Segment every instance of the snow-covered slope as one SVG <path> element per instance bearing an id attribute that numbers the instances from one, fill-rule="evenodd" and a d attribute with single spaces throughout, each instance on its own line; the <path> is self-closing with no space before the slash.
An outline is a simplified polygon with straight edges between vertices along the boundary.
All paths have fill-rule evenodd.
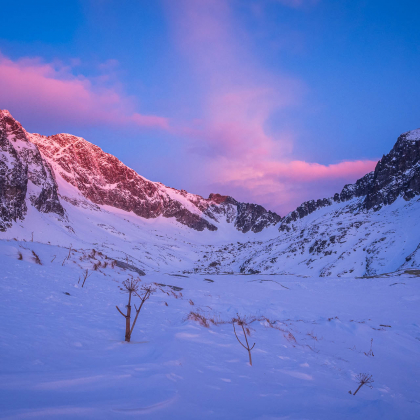
<path id="1" fill-rule="evenodd" d="M 367 276 L 395 271 L 407 267 L 420 267 L 419 251 L 420 235 L 420 201 L 418 197 L 407 202 L 400 197 L 393 205 L 385 206 L 379 211 L 359 210 L 364 198 L 356 198 L 345 203 L 337 203 L 317 210 L 309 215 L 289 224 L 290 230 L 283 230 L 277 238 L 267 241 L 227 244 L 222 247 L 209 246 L 201 252 L 201 256 L 193 269 L 197 272 L 288 273 L 310 276 Z"/>
<path id="2" fill-rule="evenodd" d="M 67 134 L 60 134 L 48 137 L 37 134 L 29 134 L 30 141 L 37 145 L 40 151 L 53 167 L 56 174 L 60 174 L 64 180 L 77 188 L 84 197 L 96 204 L 107 205 L 121 209 L 147 219 L 159 217 L 175 218 L 178 222 L 198 231 L 208 230 L 217 231 L 220 221 L 225 220 L 233 223 L 237 229 L 243 232 L 251 231 L 259 232 L 266 227 L 278 223 L 280 219 L 278 215 L 269 211 L 258 205 L 239 203 L 232 198 L 215 194 L 211 194 L 208 199 L 189 193 L 184 190 L 177 190 L 166 186 L 160 183 L 147 180 L 125 165 L 115 157 L 104 152 L 98 147 L 81 138 Z"/>
<path id="3" fill-rule="evenodd" d="M 240 204 L 231 198 L 213 194 L 207 199 L 148 181 L 83 139 L 68 135 L 46 137 L 28 134 L 8 113 L 0 112 L 0 357 L 0 419 L 118 419 L 142 417 L 153 419 L 375 419 L 418 419 L 419 407 L 419 344 L 420 258 L 419 131 L 403 134 L 390 154 L 383 157 L 374 171 L 331 198 L 304 203 L 283 219 L 254 204 Z M 125 321 L 114 307 L 128 304 L 122 281 L 139 277 L 157 289 L 142 309 L 130 343 L 123 342 Z M 237 341 L 232 324 L 239 315 L 248 323 L 253 365 L 248 364 L 248 353 Z M 373 378 L 373 387 L 359 387 L 358 374 Z"/>
<path id="4" fill-rule="evenodd" d="M 129 418 L 188 420 L 198 419 L 245 420 L 265 419 L 416 420 L 419 414 L 420 336 L 419 321 L 420 283 L 414 272 L 371 279 L 304 278 L 278 275 L 173 276 L 162 273 L 148 274 L 141 282 L 158 282 L 170 293 L 175 289 L 183 293 L 176 298 L 161 292 L 153 294 L 142 310 L 134 330 L 131 343 L 124 343 L 124 320 L 114 307 L 127 305 L 127 296 L 119 288 L 130 272 L 112 264 L 107 255 L 80 248 L 69 250 L 61 247 L 33 242 L 0 241 L 0 330 L 0 419 L 93 420 L 119 420 Z M 250 320 L 250 344 L 256 343 L 252 353 L 252 368 L 248 363 L 248 353 L 236 340 L 231 321 L 238 313 Z M 362 372 L 373 376 L 372 389 L 365 385 L 353 396 L 359 384 L 356 376 Z M 209 321 L 208 328 L 195 321 L 190 311 L 218 321 L 217 326 Z M 86 268 L 91 273 L 83 289 L 77 281 Z M 38 256 L 42 265 L 36 264 L 33 252 Z"/>
<path id="5" fill-rule="evenodd" d="M 239 244 L 235 243 L 226 244 L 222 247 L 209 247 L 202 251 L 200 259 L 193 270 L 197 272 L 288 273 L 321 276 L 367 276 L 394 271 L 407 267 L 420 267 L 420 129 L 401 134 L 392 150 L 379 161 L 374 172 L 368 174 L 353 184 L 345 186 L 342 191 L 327 199 L 313 200 L 304 203 L 281 220 L 278 237 L 268 241 L 257 241 Z"/>
<path id="6" fill-rule="evenodd" d="M 92 248 L 108 253 L 118 259 L 125 259 L 145 272 L 161 271 L 197 273 L 288 273 L 313 276 L 369 276 L 401 269 L 420 267 L 420 129 L 402 134 L 392 150 L 379 161 L 375 170 L 330 198 L 308 201 L 283 218 L 255 204 L 239 203 L 231 197 L 211 194 L 208 199 L 147 180 L 96 146 L 79 137 L 63 134 L 48 137 L 28 133 L 5 111 L 0 111 L 0 223 L 0 239 L 32 240 L 64 246 Z"/>

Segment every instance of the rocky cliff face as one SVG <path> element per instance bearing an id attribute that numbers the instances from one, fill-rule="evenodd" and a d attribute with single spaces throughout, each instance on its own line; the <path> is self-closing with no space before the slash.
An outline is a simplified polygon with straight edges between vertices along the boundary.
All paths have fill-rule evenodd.
<path id="1" fill-rule="evenodd" d="M 39 211 L 45 213 L 53 212 L 63 217 L 64 211 L 58 198 L 57 187 L 52 171 L 49 165 L 42 157 L 37 147 L 28 140 L 28 134 L 17 121 L 13 119 L 9 112 L 0 110 L 0 230 L 4 231 L 15 221 L 24 219 L 27 209 L 26 199 Z"/>
<path id="2" fill-rule="evenodd" d="M 168 218 L 175 218 L 178 222 L 198 231 L 208 230 L 215 231 L 222 220 L 232 223 L 240 231 L 245 232 L 252 231 L 256 233 L 269 226 L 279 222 L 280 216 L 257 205 L 240 203 L 232 198 L 215 194 L 211 194 L 208 199 L 188 192 L 167 187 L 161 183 L 149 181 L 129 168 L 116 158 L 82 138 L 67 134 L 59 134 L 47 137 L 37 134 L 30 134 L 29 138 L 39 149 L 43 156 L 64 180 L 78 189 L 83 196 L 95 204 L 112 206 L 129 212 L 131 211 L 141 217 L 149 219 L 161 216 Z"/>
<path id="3" fill-rule="evenodd" d="M 304 203 L 281 220 L 279 237 L 269 241 L 240 244 L 235 243 L 224 245 L 224 255 L 219 246 L 204 252 L 194 270 L 209 273 L 239 271 L 245 273 L 297 273 L 312 276 L 344 276 L 348 275 L 369 276 L 385 272 L 418 267 L 420 243 L 420 130 L 414 130 L 400 136 L 392 150 L 379 161 L 374 171 L 366 175 L 353 184 L 346 185 L 341 192 L 330 198 L 310 201 Z"/>
<path id="4" fill-rule="evenodd" d="M 398 139 L 395 145 L 389 154 L 385 155 L 378 163 L 375 169 L 371 183 L 367 192 L 364 207 L 368 209 L 372 208 L 376 210 L 385 205 L 391 204 L 400 196 L 407 200 L 409 200 L 420 194 L 420 128 L 403 134 Z"/>
<path id="5" fill-rule="evenodd" d="M 273 212 L 267 210 L 263 207 L 259 205 L 247 203 L 242 203 L 229 196 L 224 196 L 217 194 L 210 194 L 209 198 L 197 203 L 199 207 L 206 215 L 214 220 L 218 221 L 224 217 L 228 223 L 233 223 L 238 230 L 244 233 L 251 231 L 255 233 L 260 232 L 268 226 L 277 224 L 282 219 L 279 215 Z"/>
<path id="6" fill-rule="evenodd" d="M 355 198 L 364 197 L 363 201 L 359 204 L 358 209 L 379 210 L 382 206 L 392 204 L 400 195 L 407 201 L 420 194 L 420 128 L 403 134 L 398 139 L 392 150 L 378 162 L 374 171 L 357 180 L 355 184 L 346 184 L 341 193 L 337 193 L 332 197 L 304 202 L 295 210 L 284 217 L 279 228 L 280 231 L 289 231 L 291 223 L 308 215 L 319 209 L 336 203 L 349 201 Z"/>

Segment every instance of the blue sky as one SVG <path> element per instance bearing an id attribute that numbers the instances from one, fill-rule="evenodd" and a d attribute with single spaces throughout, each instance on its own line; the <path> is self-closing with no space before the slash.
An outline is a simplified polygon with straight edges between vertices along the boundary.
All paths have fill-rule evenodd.
<path id="1" fill-rule="evenodd" d="M 3 3 L 0 18 L 0 108 L 6 108 L 30 131 L 46 134 L 69 132 L 83 137 L 119 158 L 147 178 L 206 196 L 211 192 L 229 194 L 242 201 L 257 202 L 283 214 L 306 200 L 330 195 L 374 168 L 374 162 L 390 150 L 399 134 L 420 126 L 419 94 L 420 42 L 420 3 L 416 1 L 240 0 L 87 1 L 23 1 Z"/>

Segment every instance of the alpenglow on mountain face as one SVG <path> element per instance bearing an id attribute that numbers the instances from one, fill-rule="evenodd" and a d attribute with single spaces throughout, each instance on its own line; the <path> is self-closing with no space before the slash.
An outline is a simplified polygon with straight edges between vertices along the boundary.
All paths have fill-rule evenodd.
<path id="1" fill-rule="evenodd" d="M 22 220 L 26 212 L 25 200 L 28 182 L 43 189 L 38 192 L 28 191 L 31 203 L 41 212 L 54 212 L 62 216 L 64 213 L 57 195 L 57 185 L 55 180 L 58 176 L 67 183 L 75 187 L 86 199 L 95 204 L 115 207 L 147 219 L 160 217 L 173 218 L 178 222 L 198 231 L 208 230 L 216 231 L 222 219 L 233 224 L 241 232 L 259 232 L 268 226 L 278 223 L 281 217 L 259 205 L 240 203 L 230 197 L 213 194 L 207 199 L 197 195 L 167 187 L 160 183 L 147 180 L 125 165 L 115 157 L 104 152 L 98 147 L 79 137 L 67 134 L 59 134 L 47 137 L 26 132 L 8 111 L 0 111 L 0 145 L 2 152 L 2 181 L 6 185 L 2 197 L 2 222 L 3 230 L 13 221 Z M 24 176 L 27 167 L 28 178 Z"/>
<path id="2" fill-rule="evenodd" d="M 49 137 L 29 133 L 6 111 L 0 111 L 0 239 L 32 240 L 59 245 L 101 250 L 117 259 L 130 261 L 130 266 L 145 272 L 156 271 L 211 273 L 288 273 L 312 276 L 366 276 L 420 266 L 420 129 L 402 134 L 391 151 L 380 160 L 374 170 L 332 197 L 305 202 L 283 218 L 257 204 L 239 203 L 232 197 L 213 194 L 206 198 L 145 179 L 116 158 L 83 139 L 69 134 L 59 134 Z"/>

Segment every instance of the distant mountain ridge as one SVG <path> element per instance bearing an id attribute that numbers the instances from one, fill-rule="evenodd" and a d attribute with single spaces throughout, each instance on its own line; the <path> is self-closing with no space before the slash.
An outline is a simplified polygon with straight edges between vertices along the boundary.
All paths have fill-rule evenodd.
<path id="1" fill-rule="evenodd" d="M 379 210 L 382 206 L 391 204 L 399 197 L 409 200 L 420 194 L 420 128 L 400 135 L 392 150 L 379 161 L 374 170 L 352 184 L 345 185 L 342 191 L 329 198 L 307 201 L 303 203 L 295 210 L 291 212 L 282 219 L 279 231 L 288 230 L 290 223 L 302 218 L 323 207 L 329 206 L 335 203 L 346 202 L 354 198 L 365 197 L 359 205 L 360 209 Z"/>
<path id="2" fill-rule="evenodd" d="M 304 202 L 295 210 L 283 217 L 280 223 L 278 237 L 265 241 L 241 244 L 233 243 L 224 245 L 224 258 L 220 259 L 221 249 L 216 248 L 211 252 L 205 251 L 205 257 L 200 258 L 193 270 L 209 273 L 222 272 L 238 272 L 250 274 L 261 273 L 291 273 L 312 276 L 370 276 L 393 271 L 420 267 L 420 128 L 400 135 L 392 150 L 377 163 L 375 170 L 361 178 L 354 184 L 349 184 L 332 197 Z"/>
<path id="3" fill-rule="evenodd" d="M 36 197 L 32 195 L 31 201 L 40 212 L 54 212 L 63 217 L 64 213 L 57 194 L 58 188 L 55 181 L 55 174 L 60 176 L 68 183 L 77 188 L 85 198 L 98 205 L 107 205 L 130 212 L 147 219 L 161 216 L 174 219 L 180 223 L 198 231 L 208 230 L 217 231 L 219 222 L 223 219 L 229 223 L 233 223 L 238 230 L 245 233 L 249 231 L 257 233 L 269 226 L 277 224 L 280 220 L 280 216 L 256 204 L 240 203 L 231 197 L 212 194 L 206 199 L 200 196 L 168 187 L 158 182 L 149 181 L 125 165 L 115 157 L 82 138 L 68 134 L 60 134 L 49 136 L 28 133 L 6 110 L 0 111 L 0 146 L 3 154 L 0 164 L 3 187 L 0 198 L 2 203 L 1 224 L 3 231 L 14 220 L 23 218 L 26 211 L 25 201 L 27 182 L 25 172 L 34 184 L 43 188 Z"/>
<path id="4" fill-rule="evenodd" d="M 374 171 L 367 174 L 332 197 L 304 202 L 283 218 L 256 204 L 241 203 L 229 196 L 213 194 L 206 198 L 147 180 L 109 154 L 83 139 L 69 134 L 59 134 L 49 137 L 29 133 L 6 111 L 0 111 L 0 230 L 2 239 L 34 240 L 61 246 L 94 249 L 125 264 L 136 272 L 164 271 L 179 273 L 239 273 L 294 274 L 308 276 L 372 276 L 393 271 L 420 268 L 420 129 L 401 134 L 391 151 L 378 162 Z"/>

